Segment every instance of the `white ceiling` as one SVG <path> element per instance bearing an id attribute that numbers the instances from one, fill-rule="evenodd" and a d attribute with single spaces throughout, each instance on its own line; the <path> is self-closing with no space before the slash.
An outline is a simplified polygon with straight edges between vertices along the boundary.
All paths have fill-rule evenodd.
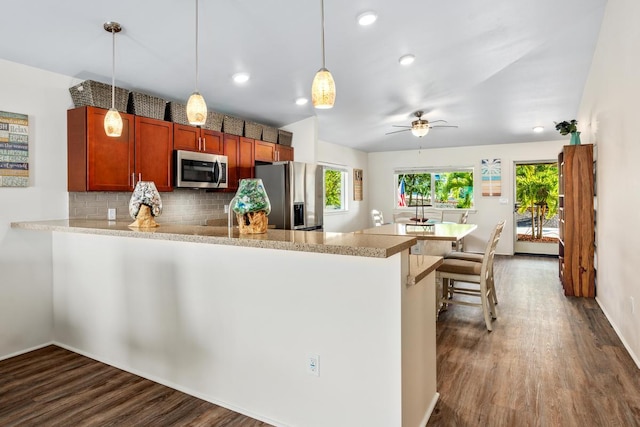
<path id="1" fill-rule="evenodd" d="M 311 80 L 322 65 L 320 0 L 200 0 L 199 88 L 211 109 L 279 127 L 317 114 L 320 139 L 366 151 L 382 151 L 567 139 L 555 132 L 554 121 L 575 119 L 607 0 L 350 0 L 325 0 L 326 65 L 336 80 L 337 96 L 334 109 L 316 111 L 311 105 L 297 106 L 293 101 L 300 96 L 310 97 Z M 0 0 L 3 18 L 0 27 L 0 58 L 83 79 L 111 82 L 111 36 L 101 26 L 108 20 L 119 21 L 124 30 L 116 36 L 116 85 L 184 103 L 195 87 L 195 0 L 120 0 L 98 1 L 74 0 Z M 427 120 L 444 119 L 460 128 L 434 129 L 421 140 L 406 132 L 388 136 L 394 125 L 409 125 L 415 110 L 424 110 Z M 369 27 L 358 26 L 355 17 L 365 10 L 376 10 L 378 21 Z M 249 71 L 252 79 L 242 87 L 232 83 L 230 76 L 238 71 Z M 411 67 L 399 66 L 398 57 L 412 52 L 417 58 Z M 545 132 L 538 134 L 531 132 L 534 125 L 544 125 Z"/>

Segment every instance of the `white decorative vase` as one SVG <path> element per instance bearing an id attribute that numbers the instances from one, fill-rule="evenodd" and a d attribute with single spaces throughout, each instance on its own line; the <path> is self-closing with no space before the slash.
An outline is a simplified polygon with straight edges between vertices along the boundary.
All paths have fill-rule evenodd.
<path id="1" fill-rule="evenodd" d="M 139 181 L 136 185 L 130 200 L 129 207 L 129 212 L 132 219 L 136 219 L 140 210 L 141 206 L 145 205 L 149 207 L 152 216 L 155 217 L 159 216 L 162 212 L 162 202 L 158 191 L 153 181 Z"/>

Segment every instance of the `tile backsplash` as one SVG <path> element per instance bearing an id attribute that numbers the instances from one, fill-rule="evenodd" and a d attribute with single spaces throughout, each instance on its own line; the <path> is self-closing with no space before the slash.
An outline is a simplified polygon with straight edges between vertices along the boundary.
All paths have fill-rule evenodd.
<path id="1" fill-rule="evenodd" d="M 163 213 L 155 219 L 159 223 L 176 223 L 192 225 L 206 225 L 206 220 L 217 219 L 226 219 L 227 215 L 224 211 L 224 205 L 228 205 L 235 193 L 209 192 L 202 190 L 176 189 L 172 192 L 160 192 L 163 206 Z M 128 210 L 129 201 L 131 197 L 131 192 L 71 192 L 69 196 L 69 218 L 107 219 L 108 208 L 116 208 L 116 220 L 131 220 Z"/>

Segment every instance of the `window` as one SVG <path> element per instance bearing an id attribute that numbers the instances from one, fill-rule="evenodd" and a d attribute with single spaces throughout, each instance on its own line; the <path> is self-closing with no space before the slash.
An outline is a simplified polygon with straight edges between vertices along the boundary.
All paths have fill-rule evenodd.
<path id="1" fill-rule="evenodd" d="M 328 212 L 347 211 L 347 206 L 346 202 L 347 198 L 347 171 L 344 169 L 332 166 L 324 166 L 324 210 Z"/>
<path id="2" fill-rule="evenodd" d="M 396 170 L 394 175 L 395 183 L 397 189 L 395 206 L 399 208 L 404 207 L 427 206 L 458 208 L 473 208 L 473 167 L 465 168 L 435 169 L 428 168 L 420 170 Z"/>

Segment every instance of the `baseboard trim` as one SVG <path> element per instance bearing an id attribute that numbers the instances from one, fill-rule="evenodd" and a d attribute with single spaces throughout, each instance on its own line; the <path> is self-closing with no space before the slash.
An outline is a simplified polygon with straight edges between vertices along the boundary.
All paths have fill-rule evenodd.
<path id="1" fill-rule="evenodd" d="M 436 392 L 426 412 L 424 417 L 418 427 L 422 427 L 427 425 L 427 423 L 430 418 L 431 414 L 432 414 L 439 399 L 440 393 Z"/>
<path id="2" fill-rule="evenodd" d="M 50 342 L 39 345 L 26 349 L 6 355 L 0 356 L 0 361 L 8 359 L 14 357 L 43 348 L 52 345 L 58 345 L 53 342 Z"/>
<path id="3" fill-rule="evenodd" d="M 627 351 L 638 368 L 640 370 L 640 359 L 634 352 L 628 344 L 624 337 L 621 333 L 619 329 L 597 296 L 595 299 L 607 319 L 611 325 Z"/>

